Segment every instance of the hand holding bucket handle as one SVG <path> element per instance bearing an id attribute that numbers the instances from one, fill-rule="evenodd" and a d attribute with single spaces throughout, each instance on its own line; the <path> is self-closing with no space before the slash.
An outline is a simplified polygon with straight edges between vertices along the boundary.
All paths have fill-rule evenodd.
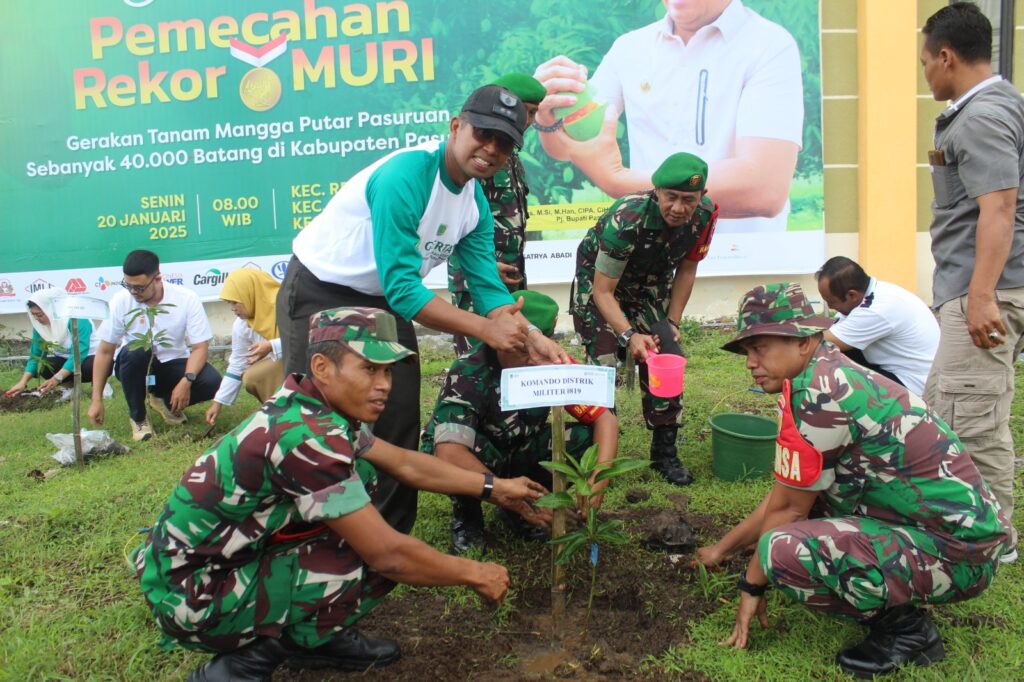
<path id="1" fill-rule="evenodd" d="M 686 358 L 678 355 L 663 353 L 658 353 L 648 350 L 647 355 L 647 361 L 648 379 L 651 393 L 656 397 L 671 398 L 676 397 L 682 394 L 685 380 L 685 369 L 687 362 Z"/>

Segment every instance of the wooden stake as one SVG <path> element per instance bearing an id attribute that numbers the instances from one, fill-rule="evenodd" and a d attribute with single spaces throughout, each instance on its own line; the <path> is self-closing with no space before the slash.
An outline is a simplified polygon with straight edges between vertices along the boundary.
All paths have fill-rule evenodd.
<path id="1" fill-rule="evenodd" d="M 81 393 L 81 360 L 79 344 L 78 323 L 77 318 L 71 318 L 71 328 L 73 352 L 73 439 L 78 469 L 84 469 L 85 463 L 81 440 L 81 424 L 80 415 Z"/>
<path id="2" fill-rule="evenodd" d="M 554 638 L 560 640 L 564 633 L 566 584 L 565 577 L 565 566 L 556 563 L 565 545 L 552 545 L 552 617 Z M 551 410 L 552 432 L 552 462 L 565 462 L 564 411 L 561 406 L 553 406 Z M 557 509 L 553 511 L 552 530 L 552 539 L 560 537 L 566 533 L 566 509 Z M 552 491 L 557 493 L 566 491 L 565 475 L 557 471 L 552 471 Z"/>

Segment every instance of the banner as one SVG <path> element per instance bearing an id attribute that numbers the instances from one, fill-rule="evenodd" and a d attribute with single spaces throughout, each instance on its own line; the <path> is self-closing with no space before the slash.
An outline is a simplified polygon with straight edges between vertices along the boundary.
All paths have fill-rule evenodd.
<path id="1" fill-rule="evenodd" d="M 737 61 L 734 77 L 714 66 L 693 75 L 696 90 L 670 102 L 662 80 L 686 70 L 668 61 L 628 73 L 621 84 L 613 79 L 615 47 L 634 33 L 665 19 L 666 7 L 656 0 L 629 0 L 601 5 L 566 0 L 502 3 L 426 0 L 353 3 L 331 0 L 103 0 L 8 0 L 0 9 L 8 34 L 0 46 L 0 146 L 0 197 L 5 243 L 0 255 L 0 313 L 21 312 L 28 294 L 49 286 L 110 297 L 126 252 L 143 247 L 160 254 L 164 278 L 193 288 L 206 300 L 214 299 L 231 268 L 259 267 L 281 279 L 295 233 L 320 212 L 335 191 L 360 169 L 393 150 L 444 137 L 468 92 L 510 70 L 540 74 L 559 55 L 585 67 L 594 103 L 562 117 L 565 131 L 556 135 L 574 150 L 569 158 L 550 148 L 548 135 L 529 130 L 521 154 L 530 187 L 526 273 L 533 284 L 571 280 L 577 243 L 619 193 L 585 158 L 615 159 L 616 170 L 650 173 L 641 156 L 685 149 L 704 156 L 722 177 L 746 177 L 729 157 L 744 151 L 734 140 L 758 132 L 748 126 L 750 101 L 729 114 L 721 104 L 744 88 L 773 86 Z M 819 26 L 816 0 L 734 0 L 729 10 L 755 10 L 780 40 L 795 42 L 798 64 L 797 90 L 769 90 L 792 105 L 793 114 L 783 116 L 796 133 L 800 149 L 793 172 L 766 170 L 757 185 L 781 176 L 790 200 L 761 226 L 728 228 L 723 220 L 699 275 L 810 272 L 823 257 Z M 777 211 L 739 205 L 759 193 L 722 186 L 722 213 Z M 693 52 L 715 30 L 728 40 L 737 14 L 722 15 L 720 23 L 674 47 Z M 660 119 L 678 122 L 678 150 L 657 138 Z M 627 89 L 629 79 L 658 106 L 653 116 Z M 595 121 L 602 132 L 576 141 L 582 117 Z M 430 286 L 444 287 L 443 267 L 426 280 Z M 697 123 L 686 124 L 671 110 L 677 106 Z M 716 132 L 727 118 L 735 130 Z"/>

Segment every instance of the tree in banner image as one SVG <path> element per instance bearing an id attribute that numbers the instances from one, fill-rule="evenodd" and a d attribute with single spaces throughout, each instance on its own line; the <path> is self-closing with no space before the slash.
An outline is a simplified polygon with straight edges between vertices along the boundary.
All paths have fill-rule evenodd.
<path id="1" fill-rule="evenodd" d="M 602 463 L 597 463 L 598 447 L 596 443 L 586 450 L 578 461 L 568 452 L 564 453 L 564 461 L 540 462 L 542 466 L 556 474 L 563 474 L 571 486 L 569 491 L 551 493 L 536 501 L 537 506 L 555 509 L 567 509 L 578 508 L 583 517 L 583 523 L 576 529 L 551 540 L 551 544 L 561 546 L 556 559 L 556 564 L 565 566 L 581 548 L 590 548 L 590 581 L 586 617 L 588 625 L 596 586 L 599 547 L 603 545 L 620 545 L 629 542 L 629 537 L 622 528 L 623 522 L 619 519 L 599 521 L 595 501 L 604 491 L 604 486 L 597 486 L 600 482 L 609 481 L 629 472 L 650 465 L 648 460 L 621 457 Z"/>

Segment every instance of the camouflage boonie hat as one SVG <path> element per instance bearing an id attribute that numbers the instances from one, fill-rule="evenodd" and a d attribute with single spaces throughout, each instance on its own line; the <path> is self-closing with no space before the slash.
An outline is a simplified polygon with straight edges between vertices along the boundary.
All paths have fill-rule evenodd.
<path id="1" fill-rule="evenodd" d="M 741 340 L 760 335 L 806 337 L 825 330 L 832 326 L 832 319 L 817 314 L 806 298 L 799 283 L 775 283 L 756 287 L 745 294 L 740 301 L 737 322 L 737 335 L 724 345 L 721 349 L 740 354 L 746 353 L 739 344 Z"/>
<path id="2" fill-rule="evenodd" d="M 372 362 L 384 364 L 393 363 L 416 354 L 397 342 L 397 330 L 395 318 L 389 313 L 380 309 L 365 307 L 350 307 L 325 310 L 310 315 L 309 343 L 331 340 L 339 341 L 359 356 Z"/>

